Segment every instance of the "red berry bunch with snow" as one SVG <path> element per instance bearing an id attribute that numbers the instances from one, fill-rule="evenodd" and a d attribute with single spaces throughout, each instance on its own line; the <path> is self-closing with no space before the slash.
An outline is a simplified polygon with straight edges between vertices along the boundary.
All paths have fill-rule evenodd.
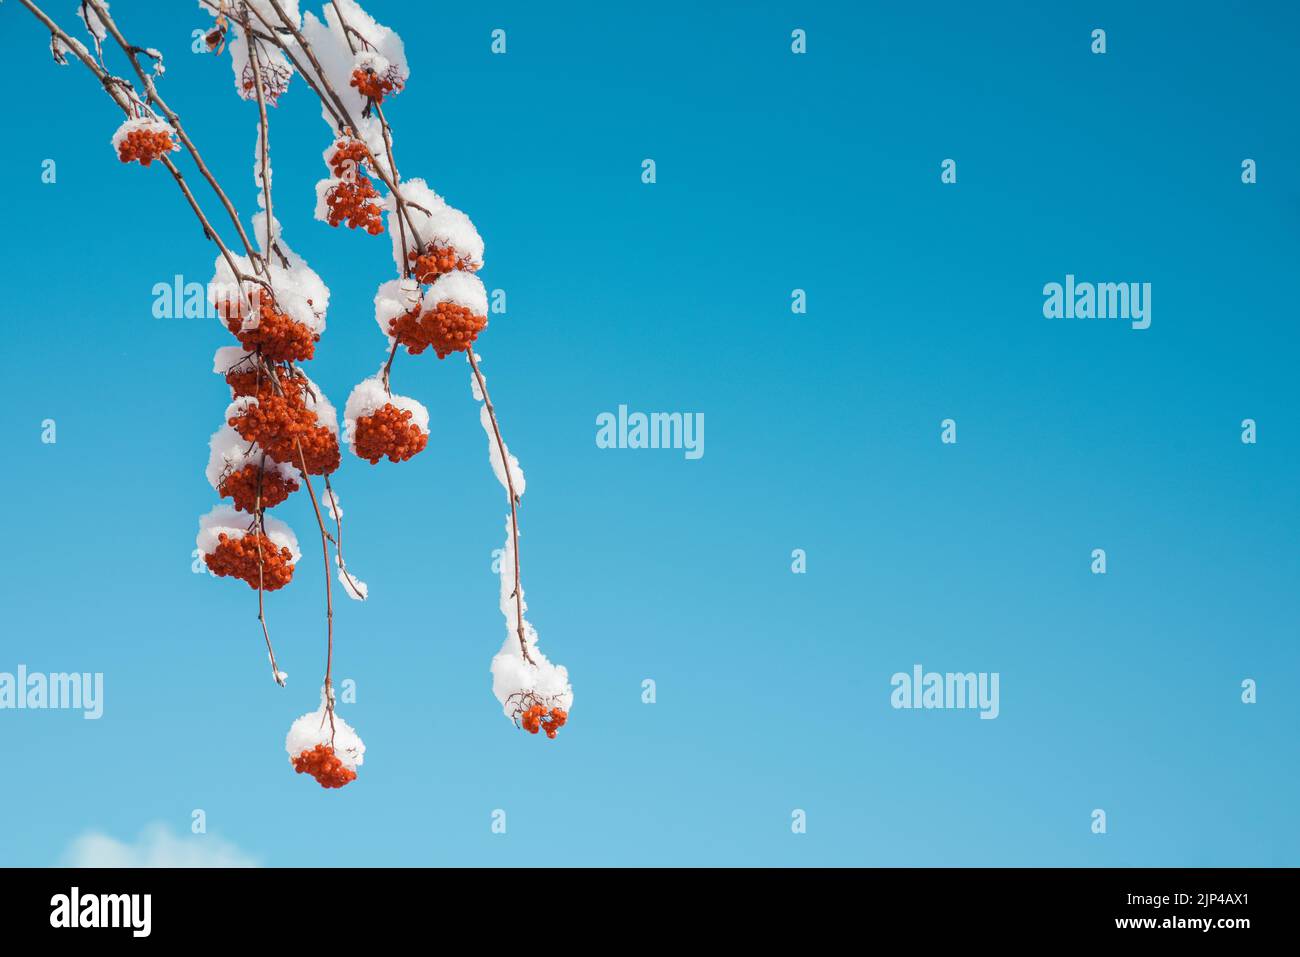
<path id="1" fill-rule="evenodd" d="M 345 221 L 349 228 L 361 228 L 373 236 L 384 232 L 383 207 L 378 190 L 364 171 L 365 165 L 371 162 L 369 150 L 360 140 L 345 136 L 338 140 L 323 154 L 332 176 L 317 183 L 318 198 L 316 216 L 335 228 Z"/>
<path id="2" fill-rule="evenodd" d="M 169 124 L 151 115 L 125 120 L 118 128 L 112 139 L 112 145 L 122 163 L 137 162 L 146 167 L 170 152 L 181 149 L 174 130 Z"/>
<path id="3" fill-rule="evenodd" d="M 309 774 L 324 788 L 330 789 L 343 787 L 357 778 L 356 770 L 364 761 L 365 746 L 352 727 L 335 712 L 332 691 L 323 688 L 319 710 L 301 716 L 292 725 L 286 737 L 286 750 L 295 772 Z"/>
<path id="4" fill-rule="evenodd" d="M 344 419 L 344 439 L 355 454 L 373 464 L 386 457 L 392 462 L 401 462 L 413 457 L 426 447 L 429 435 L 429 415 L 424 406 L 413 399 L 392 394 L 383 383 L 381 375 L 364 380 L 354 388 L 345 406 Z"/>
<path id="5" fill-rule="evenodd" d="M 196 543 L 206 565 L 215 576 L 238 578 L 254 589 L 266 591 L 279 590 L 291 581 L 295 565 L 301 556 L 296 538 L 286 524 L 270 517 L 259 516 L 251 520 L 230 506 L 218 506 L 200 519 L 200 530 Z"/>
<path id="6" fill-rule="evenodd" d="M 319 336 L 306 326 L 277 309 L 271 297 L 260 292 L 254 292 L 255 305 L 249 308 L 237 303 L 227 303 L 222 307 L 227 311 L 226 326 L 246 349 L 257 352 L 266 360 L 272 362 L 300 362 L 312 359 Z"/>

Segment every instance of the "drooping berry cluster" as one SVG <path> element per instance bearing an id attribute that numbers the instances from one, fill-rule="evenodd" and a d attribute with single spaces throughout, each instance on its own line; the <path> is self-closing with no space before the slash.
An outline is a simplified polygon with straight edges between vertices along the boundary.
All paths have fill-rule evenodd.
<path id="1" fill-rule="evenodd" d="M 324 194 L 327 222 L 334 227 L 346 222 L 349 228 L 361 228 L 373 236 L 384 232 L 380 196 L 372 181 L 363 171 L 363 165 L 370 161 L 369 152 L 363 143 L 353 138 L 344 137 L 335 142 L 334 151 L 327 160 L 332 175 Z"/>
<path id="2" fill-rule="evenodd" d="M 309 773 L 324 789 L 340 788 L 357 779 L 357 773 L 347 768 L 335 753 L 333 747 L 322 743 L 309 750 L 305 750 L 292 758 L 293 768 L 299 773 Z"/>
<path id="3" fill-rule="evenodd" d="M 212 573 L 219 577 L 232 577 L 245 581 L 252 589 L 277 590 L 290 582 L 294 572 L 293 555 L 288 548 L 278 546 L 266 535 L 259 531 L 250 531 L 238 537 L 220 533 L 216 548 L 204 556 L 205 563 Z"/>
<path id="4" fill-rule="evenodd" d="M 260 352 L 264 359 L 273 362 L 306 361 L 312 359 L 319 336 L 313 334 L 308 328 L 277 309 L 269 296 L 259 296 L 256 310 L 258 322 L 250 328 L 245 317 L 246 308 L 239 304 L 224 303 L 227 328 L 247 350 Z"/>
<path id="5" fill-rule="evenodd" d="M 401 88 L 401 81 L 387 74 L 383 75 L 370 68 L 357 68 L 351 75 L 349 83 L 354 88 L 362 95 L 372 100 L 377 104 L 382 104 L 385 96 L 395 91 L 400 92 Z"/>
<path id="6" fill-rule="evenodd" d="M 272 508 L 280 504 L 299 488 L 299 483 L 282 475 L 277 471 L 264 469 L 261 464 L 251 463 L 226 475 L 220 482 L 217 491 L 223 497 L 232 499 L 235 509 L 253 514 L 260 508 Z"/>
<path id="7" fill-rule="evenodd" d="M 119 160 L 124 163 L 137 162 L 146 167 L 167 153 L 178 148 L 170 133 L 164 130 L 143 128 L 130 130 L 122 138 L 118 146 Z"/>
<path id="8" fill-rule="evenodd" d="M 416 315 L 409 312 L 390 321 L 390 334 L 412 354 L 419 354 L 431 345 L 440 360 L 453 352 L 467 350 L 487 324 L 486 316 L 478 315 L 466 307 L 450 302 L 439 302 L 431 309 Z"/>
<path id="9" fill-rule="evenodd" d="M 227 421 L 245 440 L 255 443 L 275 460 L 301 467 L 305 460 L 307 474 L 330 474 L 338 468 L 341 457 L 336 436 L 332 430 L 319 422 L 315 412 L 308 408 L 303 393 L 285 390 L 283 394 L 266 395 L 244 403 L 239 411 Z"/>
<path id="10" fill-rule="evenodd" d="M 479 267 L 471 258 L 460 253 L 452 247 L 444 244 L 430 243 L 423 253 L 412 250 L 408 254 L 416 281 L 422 284 L 432 284 L 442 275 L 458 270 L 470 272 L 476 272 Z"/>
<path id="11" fill-rule="evenodd" d="M 567 721 L 567 712 L 559 708 L 551 708 L 548 712 L 545 706 L 541 704 L 535 704 L 520 715 L 522 727 L 530 733 L 535 734 L 542 730 L 550 740 L 555 738 L 559 730 Z"/>
<path id="12" fill-rule="evenodd" d="M 368 416 L 361 417 L 356 420 L 353 449 L 357 455 L 375 465 L 385 456 L 393 463 L 407 460 L 422 451 L 427 446 L 428 434 L 412 421 L 413 413 L 409 410 L 400 410 L 390 403 L 386 403 Z"/>

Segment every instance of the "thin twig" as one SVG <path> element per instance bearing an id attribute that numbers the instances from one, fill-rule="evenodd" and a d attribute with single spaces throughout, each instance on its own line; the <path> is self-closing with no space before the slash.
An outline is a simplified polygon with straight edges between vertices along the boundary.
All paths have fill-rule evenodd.
<path id="1" fill-rule="evenodd" d="M 517 633 L 523 658 L 530 663 L 534 663 L 528 651 L 523 616 L 523 601 L 521 585 L 517 507 L 519 498 L 514 488 L 508 453 L 502 437 L 495 411 L 471 346 L 466 353 L 491 423 L 498 450 L 500 454 L 510 502 L 515 584 L 513 596 L 515 600 L 517 613 Z"/>
<path id="2" fill-rule="evenodd" d="M 147 101 L 156 104 L 162 112 L 193 159 L 200 173 L 218 197 L 235 227 L 241 241 L 246 250 L 255 270 L 259 270 L 259 254 L 252 245 L 232 202 L 216 180 L 182 124 L 178 114 L 169 107 L 159 94 L 151 74 L 139 63 L 138 54 L 144 52 L 143 48 L 128 43 L 101 0 L 87 0 L 95 9 L 98 17 L 128 57 L 144 88 Z"/>

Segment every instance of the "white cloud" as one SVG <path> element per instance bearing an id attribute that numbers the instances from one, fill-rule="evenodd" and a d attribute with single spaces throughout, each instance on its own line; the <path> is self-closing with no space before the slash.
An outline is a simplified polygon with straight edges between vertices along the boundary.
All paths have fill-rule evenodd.
<path id="1" fill-rule="evenodd" d="M 125 843 L 100 832 L 89 831 L 76 838 L 64 853 L 61 865 L 71 867 L 193 867 L 217 868 L 230 867 L 258 867 L 260 863 L 232 844 L 211 835 L 176 836 L 165 823 L 155 822 L 144 829 L 135 843 Z"/>

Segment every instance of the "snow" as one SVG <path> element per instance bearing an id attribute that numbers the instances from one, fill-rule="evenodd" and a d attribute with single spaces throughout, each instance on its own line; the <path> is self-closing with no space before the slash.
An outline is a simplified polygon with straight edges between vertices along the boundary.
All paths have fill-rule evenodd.
<path id="1" fill-rule="evenodd" d="M 349 572 L 342 558 L 341 550 L 336 548 L 336 563 L 339 569 L 338 578 L 346 593 L 351 599 L 363 601 L 368 597 L 368 586 Z M 340 522 L 343 514 L 339 498 L 332 488 L 325 488 L 321 494 L 320 501 L 331 521 Z"/>
<path id="2" fill-rule="evenodd" d="M 323 491 L 321 499 L 331 520 L 337 522 L 342 518 L 343 512 L 339 498 L 332 488 L 328 488 Z"/>
<path id="3" fill-rule="evenodd" d="M 76 13 L 87 29 L 95 39 L 98 45 L 104 41 L 107 36 L 107 28 L 96 10 L 85 0 L 81 0 L 78 5 Z M 110 3 L 105 0 L 99 0 L 100 5 L 107 13 L 110 9 Z"/>
<path id="4" fill-rule="evenodd" d="M 354 600 L 365 601 L 368 596 L 368 587 L 365 582 L 358 579 L 346 570 L 345 566 L 340 563 L 338 577 L 347 595 Z"/>
<path id="5" fill-rule="evenodd" d="M 389 322 L 422 303 L 418 285 L 411 279 L 393 279 L 385 282 L 379 286 L 374 298 L 375 312 L 375 320 L 381 331 L 389 340 L 391 348 L 392 337 L 389 332 Z"/>
<path id="6" fill-rule="evenodd" d="M 286 481 L 297 481 L 299 477 L 298 470 L 287 464 L 277 462 L 268 456 L 263 460 L 264 454 L 259 446 L 244 439 L 230 425 L 225 425 L 211 436 L 210 443 L 210 455 L 206 471 L 206 478 L 214 490 L 218 488 L 223 478 L 251 464 L 262 465 L 267 473 L 276 473 Z"/>
<path id="7" fill-rule="evenodd" d="M 502 462 L 501 449 L 497 442 L 490 415 L 486 405 L 481 405 L 480 410 L 480 422 L 487 436 L 490 462 L 494 475 L 509 495 L 511 482 L 516 498 L 521 498 L 525 490 L 525 478 L 517 458 L 509 452 L 508 445 L 503 442 L 509 462 L 509 484 Z"/>
<path id="8" fill-rule="evenodd" d="M 294 721 L 286 737 L 286 750 L 291 760 L 305 751 L 309 751 L 322 744 L 330 746 L 332 730 L 334 753 L 345 767 L 354 772 L 364 761 L 365 745 L 352 727 L 335 710 L 332 729 L 326 706 L 326 693 L 322 688 L 320 706 L 316 711 L 305 714 Z"/>
<path id="9" fill-rule="evenodd" d="M 370 71 L 382 77 L 389 74 L 393 66 L 388 59 L 378 52 L 362 48 L 354 55 L 353 70 Z"/>
<path id="10" fill-rule="evenodd" d="M 200 518 L 196 546 L 203 555 L 213 554 L 219 543 L 219 535 L 224 534 L 229 538 L 241 538 L 252 528 L 252 518 L 228 505 L 219 505 Z M 265 533 L 277 547 L 288 548 L 292 556 L 291 563 L 295 564 L 302 558 L 296 537 L 287 524 L 267 515 L 263 520 Z"/>
<path id="11" fill-rule="evenodd" d="M 484 242 L 469 217 L 461 211 L 451 206 L 419 177 L 403 180 L 399 188 L 420 239 L 425 243 L 451 247 L 460 255 L 468 258 L 475 268 L 482 268 L 484 256 Z M 394 260 L 399 272 L 403 272 L 408 261 L 403 252 L 403 233 L 405 237 L 405 253 L 416 251 L 421 252 L 404 220 L 400 229 L 395 219 L 398 215 L 396 199 L 390 193 L 385 198 L 385 207 L 389 214 L 388 228 L 392 238 Z"/>
<path id="12" fill-rule="evenodd" d="M 215 351 L 213 362 L 213 373 L 225 376 L 231 369 L 243 362 L 251 360 L 254 354 L 240 346 L 222 346 Z M 254 368 L 250 361 L 249 370 Z"/>
<path id="13" fill-rule="evenodd" d="M 344 419 L 344 438 L 349 448 L 353 447 L 357 420 L 371 415 L 385 404 L 389 404 L 401 411 L 410 411 L 412 415 L 410 422 L 427 435 L 429 431 L 429 413 L 422 404 L 411 398 L 386 392 L 380 377 L 376 375 L 363 380 L 352 391 L 345 406 Z"/>
<path id="14" fill-rule="evenodd" d="M 427 289 L 423 301 L 423 310 L 432 311 L 439 302 L 450 302 L 463 307 L 478 316 L 486 316 L 488 311 L 488 303 L 486 290 L 481 280 L 472 273 L 456 270 L 441 276 Z"/>

